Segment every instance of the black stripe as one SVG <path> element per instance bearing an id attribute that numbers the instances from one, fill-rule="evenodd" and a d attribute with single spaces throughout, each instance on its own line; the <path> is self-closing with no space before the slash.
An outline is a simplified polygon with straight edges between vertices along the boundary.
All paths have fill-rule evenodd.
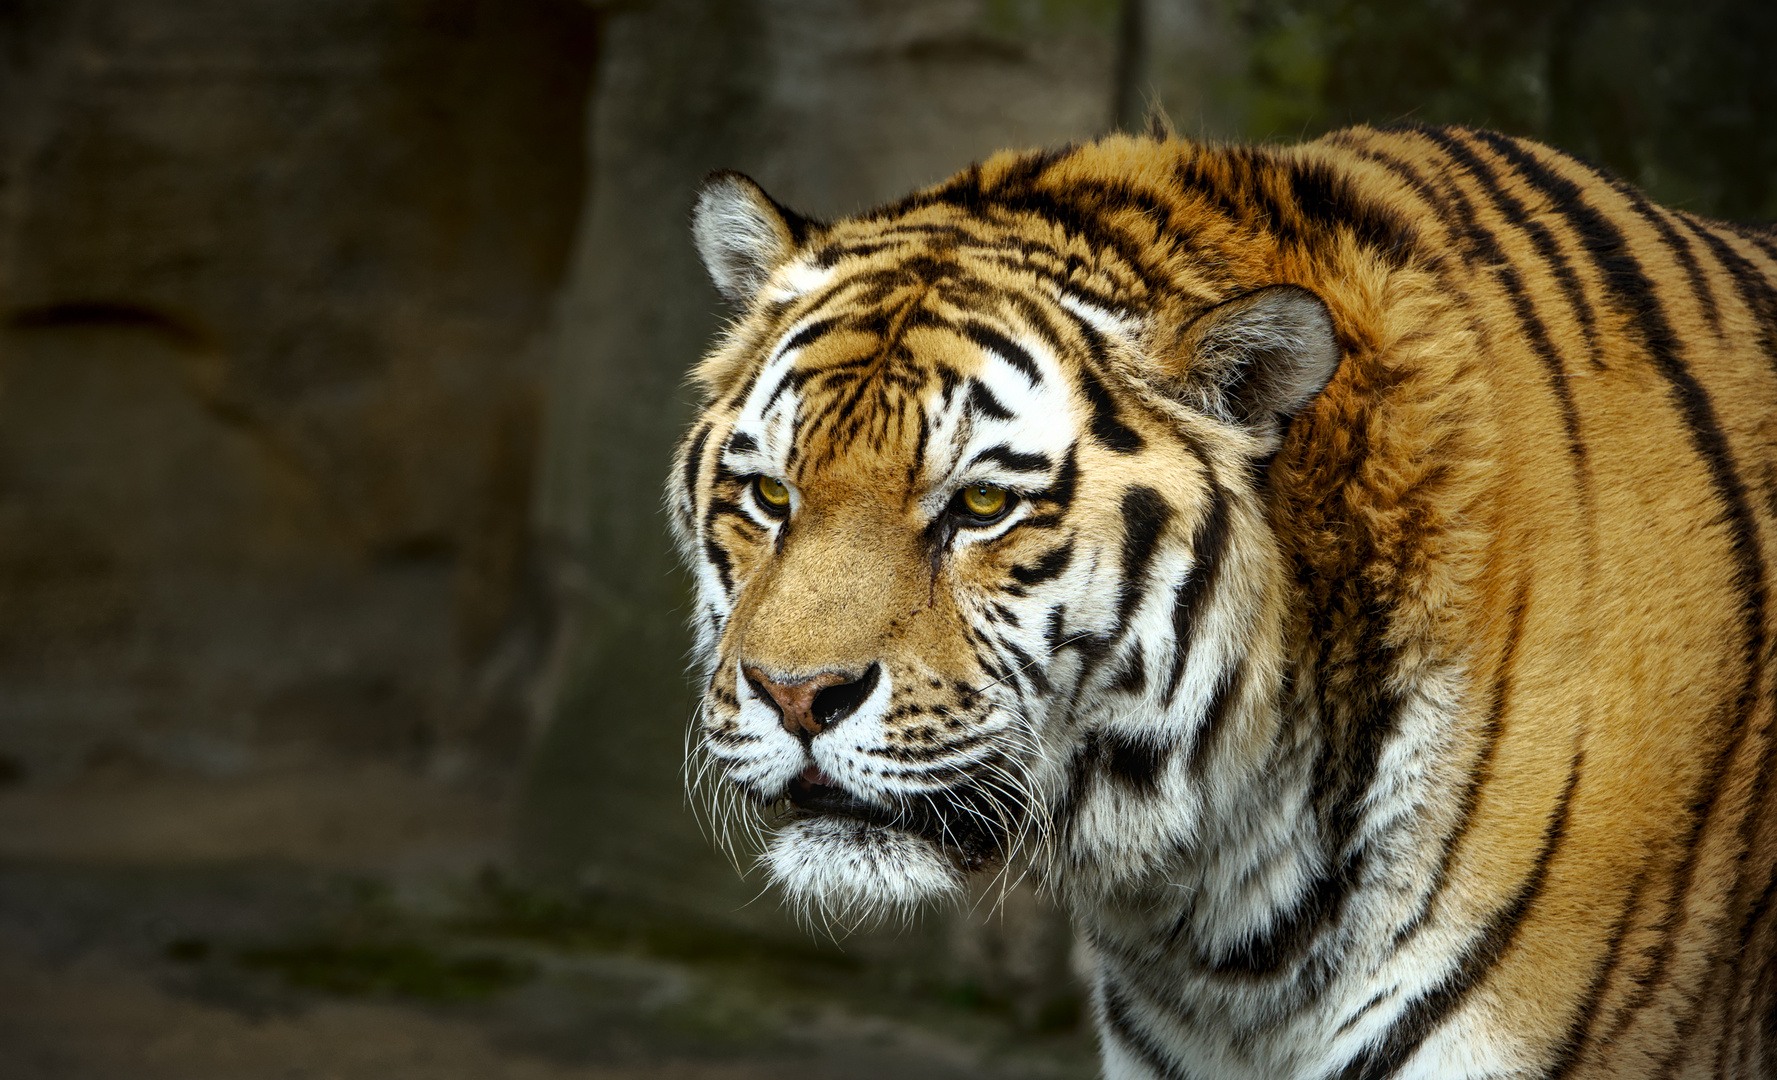
<path id="1" fill-rule="evenodd" d="M 1045 489 L 1028 493 L 1027 500 L 1033 504 L 1047 504 L 1055 507 L 1054 511 L 1026 518 L 1021 524 L 1024 529 L 1054 528 L 1064 523 L 1066 510 L 1070 507 L 1077 485 L 1079 471 L 1076 450 L 1071 445 L 1054 481 Z"/>
<path id="2" fill-rule="evenodd" d="M 960 328 L 963 335 L 979 347 L 998 356 L 1020 371 L 1034 387 L 1042 385 L 1043 379 L 1038 365 L 1026 350 L 992 328 L 975 321 L 963 322 Z"/>
<path id="3" fill-rule="evenodd" d="M 1737 969 L 1749 963 L 1757 966 L 1757 970 L 1747 973 L 1753 976 L 1753 985 L 1747 985 L 1741 971 L 1737 970 L 1733 990 L 1722 996 L 1723 1004 L 1741 1003 L 1741 1011 L 1737 1031 L 1742 1041 L 1742 1052 L 1737 1057 L 1738 1073 L 1731 1074 L 1718 1066 L 1717 1075 L 1761 1075 L 1750 1056 L 1756 1049 L 1753 1043 L 1755 1032 L 1764 1034 L 1763 1053 L 1766 1065 L 1777 1066 L 1777 1026 L 1767 1023 L 1761 1026 L 1751 1014 L 1758 1006 L 1761 992 L 1766 995 L 1767 1007 L 1777 1014 L 1777 989 L 1769 985 L 1777 975 L 1777 962 L 1773 962 L 1771 950 L 1777 943 L 1770 934 L 1765 935 L 1763 949 L 1756 934 L 1759 927 L 1777 908 L 1777 868 L 1768 868 L 1765 887 L 1757 900 L 1750 906 L 1748 915 L 1743 924 L 1743 936 L 1737 939 L 1745 945 L 1737 959 Z"/>
<path id="4" fill-rule="evenodd" d="M 1063 643 L 1063 632 L 1066 604 L 1056 604 L 1050 608 L 1046 614 L 1044 622 L 1044 637 L 1052 652 L 1060 648 Z M 1069 546 L 1071 554 L 1071 540 Z"/>
<path id="5" fill-rule="evenodd" d="M 725 452 L 746 453 L 758 449 L 757 442 L 751 435 L 736 431 L 728 440 Z"/>
<path id="6" fill-rule="evenodd" d="M 1463 1003 L 1469 994 L 1509 953 L 1546 881 L 1550 865 L 1563 840 L 1584 759 L 1584 749 L 1575 752 L 1562 794 L 1546 820 L 1541 847 L 1530 871 L 1510 900 L 1497 910 L 1460 957 L 1454 970 L 1437 986 L 1409 1004 L 1379 1044 L 1374 1045 L 1352 1060 L 1339 1074 L 1339 1080 L 1379 1080 L 1396 1074 L 1423 1044 Z"/>
<path id="7" fill-rule="evenodd" d="M 1553 234 L 1522 202 L 1513 196 L 1500 185 L 1492 173 L 1482 178 L 1492 200 L 1506 221 L 1526 234 L 1556 280 L 1579 323 L 1595 368 L 1603 366 L 1598 349 L 1596 315 L 1583 285 Z"/>
<path id="8" fill-rule="evenodd" d="M 1102 756 L 1101 770 L 1110 778 L 1121 783 L 1135 794 L 1149 796 L 1157 794 L 1159 776 L 1171 754 L 1171 747 L 1158 746 L 1142 738 L 1102 730 L 1098 731 Z"/>
<path id="9" fill-rule="evenodd" d="M 982 188 L 979 174 L 971 170 L 938 190 L 915 196 L 887 210 L 889 216 L 936 202 L 946 204 L 970 213 L 985 216 L 998 207 L 1010 212 L 1036 215 L 1057 226 L 1065 233 L 1082 237 L 1094 246 L 1110 249 L 1122 263 L 1131 267 L 1141 267 L 1143 251 L 1132 238 L 1125 237 L 1109 226 L 1094 209 L 1074 200 L 1070 191 L 1065 195 L 1014 182 L 1000 183 L 990 190 Z"/>
<path id="10" fill-rule="evenodd" d="M 1063 338 L 1060 329 L 1050 317 L 1050 313 L 1024 292 L 1015 292 L 1004 298 L 1016 311 L 1025 323 L 1024 329 L 1038 338 L 1055 354 L 1064 355 L 1069 351 L 1068 344 Z"/>
<path id="11" fill-rule="evenodd" d="M 705 540 L 704 548 L 706 557 L 717 571 L 724 593 L 732 596 L 734 588 L 731 572 L 731 563 L 725 551 L 716 544 L 713 537 Z"/>
<path id="12" fill-rule="evenodd" d="M 1106 448 L 1119 453 L 1134 453 L 1143 449 L 1144 443 L 1140 435 L 1122 422 L 1114 401 L 1097 374 L 1089 364 L 1082 364 L 1079 373 L 1081 388 L 1091 408 L 1092 416 L 1090 431 L 1095 440 Z M 1082 324 L 1085 331 L 1093 338 L 1098 338 L 1096 331 Z"/>
<path id="13" fill-rule="evenodd" d="M 1359 243 L 1384 255 L 1392 265 L 1401 266 L 1413 261 L 1419 246 L 1419 238 L 1415 229 L 1399 215 L 1372 199 L 1360 198 L 1350 180 L 1322 162 L 1296 162 L 1291 172 L 1291 187 L 1302 217 L 1328 234 L 1343 228 L 1351 229 Z"/>
<path id="14" fill-rule="evenodd" d="M 803 348 L 838 326 L 841 322 L 840 317 L 827 317 L 810 323 L 799 330 L 784 342 L 774 353 L 772 360 L 777 360 L 792 351 Z"/>
<path id="15" fill-rule="evenodd" d="M 897 245 L 891 241 L 871 242 L 829 243 L 813 251 L 811 258 L 815 266 L 822 269 L 830 269 L 843 259 L 849 257 L 855 258 L 866 257 Z"/>
<path id="16" fill-rule="evenodd" d="M 737 410 L 753 390 L 761 373 L 761 369 L 756 367 L 750 371 L 737 389 L 722 405 L 725 410 Z"/>
<path id="17" fill-rule="evenodd" d="M 1609 1037 L 1626 1030 L 1663 980 L 1674 953 L 1684 905 L 1699 858 L 1701 836 L 1718 802 L 1727 766 L 1747 735 L 1750 717 L 1757 704 L 1757 689 L 1764 646 L 1765 571 L 1756 529 L 1745 488 L 1733 464 L 1732 455 L 1709 398 L 1682 361 L 1680 344 L 1666 319 L 1664 309 L 1621 232 L 1582 198 L 1577 186 L 1498 135 L 1489 140 L 1507 143 L 1505 152 L 1522 160 L 1513 163 L 1547 194 L 1583 237 L 1620 309 L 1636 317 L 1635 325 L 1654 368 L 1667 381 L 1672 403 L 1690 431 L 1693 448 L 1707 468 L 1730 533 L 1730 551 L 1736 567 L 1736 583 L 1743 591 L 1741 614 L 1745 632 L 1744 657 L 1746 673 L 1729 705 L 1732 715 L 1726 731 L 1709 739 L 1720 747 L 1690 808 L 1691 827 L 1681 849 L 1686 852 L 1675 874 L 1676 910 L 1642 980 L 1642 991 L 1623 1009 Z"/>
<path id="18" fill-rule="evenodd" d="M 1071 294 L 1084 301 L 1106 309 L 1115 309 L 1120 301 L 1120 293 L 1087 284 L 1080 279 L 1092 271 L 1089 261 L 1077 251 L 1063 252 L 1045 243 L 1024 238 L 1007 237 L 997 251 L 981 251 L 978 256 L 984 261 L 1020 277 L 1027 277 L 1049 285 L 1051 289 L 1034 291 Z M 1002 295 L 995 298 L 1022 310 L 1024 305 L 1015 297 Z"/>
<path id="19" fill-rule="evenodd" d="M 1103 1012 L 1102 1021 L 1119 1040 L 1157 1076 L 1165 1080 L 1192 1080 L 1191 1076 L 1145 1033 L 1136 1028 L 1129 1015 L 1128 1004 L 1120 990 L 1107 976 L 1101 980 L 1100 1003 Z"/>
<path id="20" fill-rule="evenodd" d="M 781 394 L 787 389 L 800 390 L 801 386 L 818 373 L 813 370 L 792 369 L 784 374 L 774 386 L 761 407 L 761 414 L 768 412 Z"/>
<path id="21" fill-rule="evenodd" d="M 1740 947 L 1733 959 L 1730 989 L 1717 994 L 1725 1003 L 1744 1002 L 1748 1009 L 1754 1005 L 1746 984 L 1749 964 L 1767 968 L 1777 967 L 1777 940 L 1762 949 L 1755 946 L 1759 923 L 1764 920 L 1777 893 L 1777 866 L 1759 867 L 1756 861 L 1744 856 L 1759 851 L 1759 828 L 1767 824 L 1758 801 L 1760 796 L 1768 799 L 1777 773 L 1777 722 L 1767 721 L 1762 752 L 1748 790 L 1754 793 L 1754 800 L 1742 817 L 1737 831 L 1741 857 L 1736 863 L 1732 896 L 1737 898 L 1746 895 L 1748 873 L 1762 870 L 1766 875 L 1762 897 L 1748 906 L 1740 918 L 1738 932 L 1727 940 L 1738 943 Z M 1777 686 L 1770 691 L 1773 704 L 1777 704 Z M 1773 1048 L 1777 1048 L 1777 1032 L 1771 1032 Z M 1729 1075 L 1718 1067 L 1717 1075 Z"/>
<path id="22" fill-rule="evenodd" d="M 1777 285 L 1705 222 L 1685 218 L 1693 233 L 1703 239 L 1733 280 L 1742 301 L 1752 315 L 1759 328 L 1758 349 L 1777 374 Z"/>
<path id="23" fill-rule="evenodd" d="M 1052 692 L 1052 686 L 1047 678 L 1046 673 L 1033 657 L 1014 642 L 1004 638 L 998 638 L 997 643 L 1011 653 L 1016 665 L 1010 675 L 1015 687 L 1020 676 L 1028 679 L 1037 693 L 1046 695 Z"/>
<path id="24" fill-rule="evenodd" d="M 963 383 L 963 377 L 950 365 L 939 362 L 934 362 L 931 368 L 931 373 L 937 376 L 941 385 L 941 394 L 944 405 L 948 408 L 957 388 Z"/>
<path id="25" fill-rule="evenodd" d="M 1314 239 L 1304 234 L 1300 209 L 1292 198 L 1287 198 L 1283 186 L 1285 182 L 1274 156 L 1259 148 L 1235 147 L 1237 157 L 1250 173 L 1241 193 L 1250 201 L 1256 216 L 1280 244 L 1308 248 Z"/>
<path id="26" fill-rule="evenodd" d="M 1649 880 L 1649 873 L 1644 868 L 1634 879 L 1607 942 L 1603 961 L 1597 966 L 1580 1007 L 1570 1021 L 1562 1039 L 1556 1048 L 1552 1066 L 1546 1075 L 1546 1080 L 1563 1080 L 1578 1063 L 1605 992 L 1622 959 L 1622 946 L 1627 937 Z"/>
<path id="27" fill-rule="evenodd" d="M 1043 554 L 1033 566 L 1014 565 L 1010 571 L 1011 576 L 1023 586 L 1033 586 L 1050 580 L 1065 572 L 1071 562 L 1073 554 L 1073 543 L 1071 539 L 1061 545 Z"/>
<path id="28" fill-rule="evenodd" d="M 1730 228 L 1760 250 L 1772 263 L 1777 263 L 1777 235 L 1772 232 L 1769 226 L 1754 226 L 1741 223 L 1724 223 Z"/>
<path id="29" fill-rule="evenodd" d="M 1233 707 L 1245 682 L 1246 661 L 1242 659 L 1221 673 L 1203 715 L 1188 757 L 1187 767 L 1193 778 L 1202 779 L 1207 773 L 1211 744 L 1217 740 L 1233 711 Z"/>
<path id="30" fill-rule="evenodd" d="M 929 746 L 889 745 L 869 747 L 862 751 L 867 755 L 910 765 L 915 765 L 969 750 L 977 746 L 996 740 L 1000 736 L 990 733 L 976 733 L 950 741 Z M 887 777 L 927 776 L 927 771 L 922 769 L 911 769 L 904 771 L 882 769 L 877 774 Z"/>
<path id="31" fill-rule="evenodd" d="M 1076 154 L 1079 149 L 1078 144 L 1070 143 L 1060 147 L 1043 149 L 1029 154 L 1008 166 L 995 182 L 993 190 L 1009 187 L 1027 187 L 1039 181 L 1044 173 L 1055 164 Z"/>
<path id="32" fill-rule="evenodd" d="M 1232 160 L 1201 150 L 1194 157 L 1182 158 L 1174 167 L 1173 178 L 1185 194 L 1200 194 L 1225 217 L 1244 224 L 1250 223 L 1251 211 L 1235 198 L 1235 193 L 1241 189 L 1240 179 L 1232 176 L 1234 170 Z M 1227 173 L 1218 175 L 1211 172 L 1213 165 L 1221 165 Z"/>
<path id="33" fill-rule="evenodd" d="M 1777 968 L 1777 940 L 1773 940 L 1765 950 L 1754 948 L 1759 926 L 1773 910 L 1773 900 L 1777 898 L 1777 866 L 1767 866 L 1765 886 L 1759 899 L 1748 906 L 1737 935 L 1732 939 L 1745 945 L 1735 957 L 1732 988 L 1725 997 L 1731 1001 L 1751 1001 L 1750 993 L 1745 989 L 1749 964 Z M 1768 725 L 1765 733 L 1766 745 L 1750 791 L 1769 797 L 1777 767 L 1777 725 Z M 1752 852 L 1759 850 L 1757 833 L 1762 816 L 1755 804 L 1741 821 L 1740 844 L 1743 851 Z M 1754 869 L 1751 860 L 1743 860 L 1737 870 L 1736 893 L 1743 892 L 1746 871 Z M 1771 1033 L 1777 1039 L 1777 1030 Z"/>
<path id="34" fill-rule="evenodd" d="M 1225 490 L 1217 485 L 1212 488 L 1211 504 L 1208 511 L 1193 535 L 1193 564 L 1188 575 L 1175 591 L 1172 615 L 1174 652 L 1163 696 L 1168 706 L 1174 698 L 1195 640 L 1195 632 L 1216 584 L 1229 540 L 1229 499 Z"/>
<path id="35" fill-rule="evenodd" d="M 1263 978 L 1273 977 L 1304 954 L 1322 928 L 1337 921 L 1361 873 L 1364 857 L 1361 852 L 1339 862 L 1328 872 L 1318 875 L 1295 900 L 1289 909 L 1277 912 L 1263 932 L 1241 940 L 1225 954 L 1206 961 L 1216 974 Z M 1175 939 L 1185 929 L 1182 917 L 1171 933 Z"/>
<path id="36" fill-rule="evenodd" d="M 1475 262 L 1494 271 L 1513 309 L 1518 322 L 1545 371 L 1545 385 L 1555 399 L 1563 424 L 1577 484 L 1583 494 L 1590 492 L 1590 478 L 1587 457 L 1576 408 L 1566 381 L 1565 367 L 1517 271 L 1492 230 L 1479 221 L 1466 195 L 1453 187 L 1451 200 L 1462 228 L 1461 238 L 1471 250 Z M 1464 142 L 1449 132 L 1426 128 L 1420 133 L 1443 150 L 1487 192 L 1497 212 L 1508 204 L 1495 176 Z"/>
<path id="37" fill-rule="evenodd" d="M 1014 414 L 1002 404 L 979 379 L 970 379 L 966 405 L 974 414 L 997 420 L 1010 420 Z"/>
<path id="38" fill-rule="evenodd" d="M 1124 492 L 1120 508 L 1124 532 L 1121 550 L 1122 579 L 1119 590 L 1117 625 L 1121 634 L 1138 603 L 1147 592 L 1149 566 L 1160 536 L 1172 518 L 1173 508 L 1156 489 L 1138 484 Z"/>
<path id="39" fill-rule="evenodd" d="M 1721 333 L 1720 315 L 1714 292 L 1697 261 L 1688 241 L 1673 228 L 1663 209 L 1655 206 L 1641 192 L 1625 182 L 1612 178 L 1611 186 L 1629 202 L 1634 212 L 1654 228 L 1662 245 L 1677 259 L 1685 273 L 1695 299 L 1701 308 L 1712 333 L 1718 337 Z"/>
<path id="40" fill-rule="evenodd" d="M 1048 474 L 1054 467 L 1054 462 L 1048 456 L 1038 453 L 1027 453 L 1016 451 L 1008 445 L 1002 443 L 987 448 L 979 452 L 969 461 L 968 466 L 972 467 L 986 461 L 995 462 L 1013 471 Z"/>
<path id="41" fill-rule="evenodd" d="M 1130 693 L 1139 693 L 1145 689 L 1146 674 L 1143 650 L 1140 641 L 1134 643 L 1124 661 L 1110 681 L 1110 688 Z"/>
<path id="42" fill-rule="evenodd" d="M 1363 159 L 1379 165 L 1413 190 L 1440 221 L 1452 217 L 1451 207 L 1442 194 L 1429 184 L 1413 165 L 1384 150 L 1361 144 L 1354 137 L 1357 132 L 1347 131 L 1338 133 L 1333 138 L 1336 143 Z M 1391 146 L 1391 142 L 1384 142 L 1383 146 Z"/>
<path id="43" fill-rule="evenodd" d="M 931 435 L 930 421 L 922 408 L 918 413 L 918 430 L 913 451 L 907 472 L 907 485 L 910 490 L 918 487 Z"/>
<path id="44" fill-rule="evenodd" d="M 1373 995 L 1368 1001 L 1349 1016 L 1344 1021 L 1335 1032 L 1335 1037 L 1343 1035 L 1379 1005 L 1390 998 L 1397 990 L 1399 986 L 1389 986 Z"/>
<path id="45" fill-rule="evenodd" d="M 1439 863 L 1414 915 L 1395 935 L 1392 948 L 1397 951 L 1422 928 L 1434 902 L 1447 886 L 1456 851 L 1473 826 L 1481 789 L 1492 781 L 1494 756 L 1497 750 L 1504 712 L 1508 705 L 1518 644 L 1522 635 L 1531 582 L 1528 577 L 1519 582 L 1508 613 L 1509 623 L 1490 694 L 1488 713 L 1480 732 L 1480 746 L 1475 760 L 1468 768 L 1468 779 L 1459 802 L 1457 818 L 1451 831 L 1443 839 Z"/>
<path id="46" fill-rule="evenodd" d="M 688 519 L 695 514 L 694 508 L 696 499 L 697 479 L 700 474 L 702 453 L 714 425 L 707 422 L 700 426 L 693 438 L 686 455 L 682 473 L 687 500 L 692 509 L 687 512 Z"/>
<path id="47" fill-rule="evenodd" d="M 1324 865 L 1288 911 L 1279 914 L 1265 932 L 1215 964 L 1218 970 L 1258 976 L 1274 975 L 1305 954 L 1323 928 L 1337 922 L 1358 885 L 1368 861 L 1368 849 L 1354 842 L 1369 792 L 1374 785 L 1383 748 L 1395 732 L 1401 701 L 1387 689 L 1387 674 L 1395 669 L 1396 657 L 1385 647 L 1374 647 L 1360 662 L 1346 665 L 1357 678 L 1338 698 L 1330 693 L 1324 675 L 1317 678 L 1326 738 L 1312 771 L 1311 802 L 1319 819 Z M 1377 604 L 1361 584 L 1346 601 Z"/>
<path id="48" fill-rule="evenodd" d="M 1068 180 L 1068 194 L 1089 206 L 1095 213 L 1104 218 L 1133 211 L 1152 223 L 1157 232 L 1164 232 L 1175 207 L 1155 190 L 1141 188 L 1129 180 L 1101 181 L 1081 177 Z"/>
<path id="49" fill-rule="evenodd" d="M 1089 687 L 1091 676 L 1112 654 L 1113 640 L 1106 634 L 1076 634 L 1061 644 L 1077 653 L 1081 661 L 1073 690 L 1066 707 L 1059 714 L 1069 716 L 1076 715 L 1080 700 Z"/>

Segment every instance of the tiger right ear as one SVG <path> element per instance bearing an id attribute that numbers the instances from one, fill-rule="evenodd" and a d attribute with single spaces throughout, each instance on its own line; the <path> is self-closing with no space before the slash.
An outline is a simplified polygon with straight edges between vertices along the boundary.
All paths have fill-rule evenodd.
<path id="1" fill-rule="evenodd" d="M 722 296 L 735 306 L 746 307 L 773 272 L 799 249 L 812 223 L 773 201 L 756 182 L 740 173 L 730 171 L 713 174 L 698 191 L 692 214 L 692 236 L 708 274 Z"/>
<path id="2" fill-rule="evenodd" d="M 1182 330 L 1175 353 L 1178 366 L 1173 373 L 1174 390 L 1205 411 L 1264 435 L 1280 435 L 1291 419 L 1321 393 L 1337 371 L 1342 356 L 1328 306 L 1315 293 L 1295 285 L 1274 285 L 1231 299 L 1204 312 Z"/>

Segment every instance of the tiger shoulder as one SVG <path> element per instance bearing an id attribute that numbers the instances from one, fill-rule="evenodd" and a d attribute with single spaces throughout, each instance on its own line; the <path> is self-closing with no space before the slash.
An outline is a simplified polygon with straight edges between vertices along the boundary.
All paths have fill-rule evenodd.
<path id="1" fill-rule="evenodd" d="M 812 918 L 851 922 L 958 896 L 974 875 L 1030 872 L 1067 907 L 1089 952 L 1092 1003 L 1108 1078 L 1757 1078 L 1777 1075 L 1777 345 L 1777 235 L 1656 205 L 1633 187 L 1542 144 L 1475 129 L 1344 130 L 1296 147 L 1249 147 L 1118 136 L 1050 152 L 1001 154 L 901 201 L 832 223 L 797 216 L 738 173 L 711 177 L 692 216 L 699 254 L 737 316 L 693 373 L 703 402 L 673 467 L 668 503 L 698 597 L 693 618 L 703 693 L 690 769 L 726 836 L 755 847 L 788 902 Z"/>

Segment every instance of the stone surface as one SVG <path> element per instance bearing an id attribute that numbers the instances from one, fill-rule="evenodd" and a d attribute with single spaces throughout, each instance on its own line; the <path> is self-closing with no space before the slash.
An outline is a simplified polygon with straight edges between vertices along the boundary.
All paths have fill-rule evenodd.
<path id="1" fill-rule="evenodd" d="M 473 871 L 502 833 L 500 806 L 471 792 L 431 785 L 391 765 L 203 781 L 97 775 L 66 785 L 22 785 L 0 792 L 0 1075 L 10 1080 L 183 1080 L 278 1077 L 342 1080 L 626 1080 L 645 1077 L 710 1080 L 996 1077 L 1006 1080 L 1056 1080 L 1093 1075 L 1089 1041 L 1079 1029 L 1032 1036 L 964 987 L 900 984 L 804 941 L 787 955 L 706 924 L 682 930 L 662 915 L 559 905 Z M 441 962 L 503 956 L 522 976 L 485 992 L 438 976 Z M 406 968 L 376 966 L 397 945 Z M 297 958 L 281 966 L 252 960 L 254 953 Z"/>
<path id="2" fill-rule="evenodd" d="M 569 0 L 27 0 L 0 8 L 0 416 L 0 751 L 10 775 L 63 780 L 93 769 L 168 769 L 227 775 L 320 755 L 397 760 L 445 771 L 516 756 L 524 736 L 527 617 L 524 582 L 540 371 L 535 345 L 565 265 L 583 184 L 581 125 L 595 48 L 595 15 Z"/>

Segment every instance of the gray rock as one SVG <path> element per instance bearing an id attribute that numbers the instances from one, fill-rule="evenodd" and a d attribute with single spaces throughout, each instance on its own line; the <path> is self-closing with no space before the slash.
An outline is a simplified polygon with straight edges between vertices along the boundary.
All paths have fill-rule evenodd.
<path id="1" fill-rule="evenodd" d="M 540 372 L 534 344 L 565 266 L 582 187 L 581 130 L 596 29 L 593 13 L 569 0 L 499 3 L 488 0 L 38 0 L 0 9 L 0 745 L 16 773 L 66 778 L 94 766 L 233 772 L 333 754 L 392 756 L 437 768 L 514 758 L 523 739 L 523 584 Z"/>

